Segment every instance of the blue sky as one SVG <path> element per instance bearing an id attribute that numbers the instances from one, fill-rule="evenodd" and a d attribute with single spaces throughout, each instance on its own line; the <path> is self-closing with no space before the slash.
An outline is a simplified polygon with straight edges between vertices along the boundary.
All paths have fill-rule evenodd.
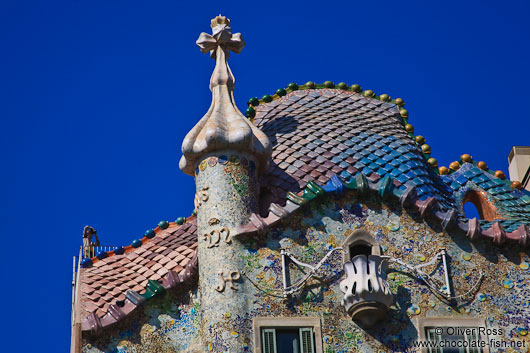
<path id="1" fill-rule="evenodd" d="M 440 165 L 447 165 L 465 152 L 495 169 L 507 170 L 507 156 L 512 145 L 529 145 L 530 118 L 527 110 L 530 75 L 530 3 L 523 1 L 449 1 L 439 2 L 357 1 L 337 2 L 285 1 L 280 2 L 166 1 L 39 1 L 5 0 L 0 3 L 0 44 L 2 48 L 0 86 L 1 147 L 4 164 L 1 180 L 1 228 L 3 252 L 0 262 L 4 285 L 2 291 L 4 339 L 0 340 L 0 352 L 63 352 L 69 348 L 72 256 L 78 253 L 83 225 L 95 226 L 104 245 L 127 245 L 161 220 L 171 220 L 192 213 L 194 180 L 178 170 L 181 141 L 208 109 L 211 96 L 207 86 L 215 62 L 201 53 L 194 43 L 201 31 L 209 32 L 210 19 L 220 13 L 231 18 L 234 32 L 242 32 L 247 45 L 240 55 L 233 55 L 229 61 L 236 78 L 235 97 L 242 111 L 248 98 L 270 94 L 291 82 L 324 81 L 359 83 L 364 88 L 404 99 L 417 134 L 424 135 Z"/>

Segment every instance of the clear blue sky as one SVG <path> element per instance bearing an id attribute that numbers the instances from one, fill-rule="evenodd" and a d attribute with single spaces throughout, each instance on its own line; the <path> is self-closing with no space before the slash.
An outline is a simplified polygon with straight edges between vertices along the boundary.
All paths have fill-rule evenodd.
<path id="1" fill-rule="evenodd" d="M 2 293 L 1 352 L 66 352 L 69 345 L 72 256 L 78 253 L 83 225 L 92 225 L 97 229 L 103 244 L 126 245 L 162 220 L 171 220 L 192 213 L 194 180 L 177 169 L 182 138 L 209 108 L 210 96 L 208 85 L 214 62 L 194 45 L 200 32 L 209 30 L 210 19 L 220 13 L 231 18 L 234 32 L 242 32 L 247 45 L 240 55 L 231 55 L 230 64 L 237 80 L 235 96 L 242 110 L 250 97 L 269 94 L 291 82 L 322 81 L 346 82 L 404 99 L 417 133 L 424 135 L 440 165 L 447 165 L 465 152 L 493 168 L 507 171 L 507 156 L 512 145 L 530 145 L 529 89 L 530 75 L 530 4 L 526 1 L 416 1 L 348 1 L 343 3 L 324 1 L 266 1 L 233 3 L 226 1 L 35 1 L 5 0 L 0 3 L 1 82 L 0 87 L 1 146 L 3 166 L 1 176 Z"/>

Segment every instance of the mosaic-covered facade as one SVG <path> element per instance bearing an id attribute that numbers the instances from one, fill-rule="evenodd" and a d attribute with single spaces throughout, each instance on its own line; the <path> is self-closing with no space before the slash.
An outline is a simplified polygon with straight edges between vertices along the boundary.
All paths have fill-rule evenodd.
<path id="1" fill-rule="evenodd" d="M 229 51 L 238 52 L 245 46 L 240 34 L 232 34 L 229 20 L 219 15 L 212 22 L 213 35 L 202 33 L 197 44 L 217 61 L 210 85 L 213 96 L 212 107 L 185 139 L 180 169 L 196 178 L 195 215 L 172 222 L 163 222 L 130 245 L 84 259 L 80 264 L 72 352 L 327 352 L 424 352 L 418 344 L 446 337 L 448 327 L 457 332 L 453 335 L 486 346 L 461 352 L 526 352 L 530 350 L 530 256 L 528 250 L 530 218 L 530 193 L 506 180 L 501 171 L 490 171 L 486 163 L 465 155 L 447 167 L 439 167 L 423 137 L 415 135 L 402 99 L 362 89 L 359 85 L 324 83 L 291 84 L 272 95 L 251 99 L 244 117 L 233 103 L 234 80 L 226 61 Z M 266 336 L 289 331 L 300 327 L 300 340 L 292 347 L 280 346 L 280 336 Z M 481 219 L 467 219 L 463 205 L 471 201 L 481 214 Z M 447 330 L 439 336 L 434 329 Z M 468 328 L 478 332 L 459 332 Z"/>

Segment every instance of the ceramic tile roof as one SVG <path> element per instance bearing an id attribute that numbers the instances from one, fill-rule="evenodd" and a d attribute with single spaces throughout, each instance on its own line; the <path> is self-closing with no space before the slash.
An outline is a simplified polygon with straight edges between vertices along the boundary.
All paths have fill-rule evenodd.
<path id="1" fill-rule="evenodd" d="M 154 291 L 160 290 L 160 285 L 166 288 L 173 287 L 178 282 L 183 282 L 190 279 L 194 275 L 191 270 L 196 270 L 196 250 L 197 246 L 196 219 L 192 218 L 182 225 L 173 223 L 163 230 L 157 228 L 156 236 L 151 239 L 146 238 L 142 245 L 135 248 L 129 247 L 128 251 L 120 255 L 115 255 L 109 252 L 110 256 L 100 259 L 93 258 L 94 263 L 88 267 L 82 268 L 80 273 L 81 293 L 81 317 L 84 322 L 84 329 L 98 330 L 94 325 L 102 327 L 117 322 L 115 312 L 124 307 L 125 313 L 121 313 L 118 317 L 124 316 L 148 296 L 150 288 Z M 135 297 L 139 302 L 135 303 Z"/>
<path id="2" fill-rule="evenodd" d="M 480 224 L 483 229 L 489 229 L 496 222 L 500 223 L 505 231 L 510 232 L 516 230 L 521 224 L 530 224 L 530 193 L 524 190 L 519 190 L 512 187 L 510 181 L 500 179 L 487 172 L 482 170 L 472 163 L 463 163 L 459 169 L 450 175 L 442 175 L 441 178 L 448 186 L 457 198 L 461 198 L 468 190 L 483 190 L 488 194 L 500 217 L 494 220 L 487 221 L 481 219 Z"/>
<path id="3" fill-rule="evenodd" d="M 348 188 L 357 192 L 376 191 L 382 197 L 393 196 L 398 198 L 401 204 L 416 208 L 422 217 L 433 215 L 445 229 L 456 225 L 472 239 L 483 236 L 501 244 L 508 239 L 517 242 L 523 247 L 529 244 L 530 206 L 530 194 L 512 188 L 509 182 L 500 179 L 470 163 L 464 163 L 460 170 L 450 175 L 439 175 L 436 160 L 430 157 L 430 147 L 424 144 L 424 138 L 419 136 L 415 138 L 407 121 L 408 113 L 389 101 L 389 96 L 374 98 L 373 92 L 361 94 L 343 89 L 303 89 L 293 88 L 290 93 L 282 89 L 274 97 L 266 96 L 261 101 L 254 98 L 249 101 L 248 116 L 255 117 L 255 124 L 265 132 L 273 144 L 272 162 L 261 182 L 269 190 L 262 193 L 260 214 L 252 214 L 248 224 L 238 227 L 238 234 L 249 234 L 262 231 L 289 215 L 307 202 L 327 192 L 339 193 Z M 463 215 L 462 196 L 469 188 L 486 192 L 501 216 L 497 219 L 487 221 L 467 218 Z"/>
<path id="4" fill-rule="evenodd" d="M 272 202 L 283 203 L 288 191 L 296 193 L 303 189 L 308 181 L 314 181 L 322 185 L 326 184 L 335 173 L 343 180 L 347 180 L 361 172 L 370 180 L 375 182 L 388 175 L 393 179 L 396 186 L 403 190 L 412 185 L 417 186 L 417 193 L 422 201 L 433 196 L 444 210 L 456 206 L 447 187 L 427 163 L 422 151 L 403 127 L 398 107 L 394 104 L 366 97 L 354 92 L 334 89 L 297 90 L 268 104 L 260 104 L 256 109 L 255 124 L 266 133 L 273 144 L 272 162 L 262 182 L 269 186 L 273 195 Z"/>

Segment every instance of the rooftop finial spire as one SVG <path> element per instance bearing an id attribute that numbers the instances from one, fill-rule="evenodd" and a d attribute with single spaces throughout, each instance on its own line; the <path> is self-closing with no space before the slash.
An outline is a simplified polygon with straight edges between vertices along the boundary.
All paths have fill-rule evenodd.
<path id="1" fill-rule="evenodd" d="M 271 145 L 266 135 L 243 116 L 234 103 L 233 91 L 235 86 L 235 80 L 226 60 L 229 56 L 230 50 L 239 54 L 245 45 L 240 33 L 233 34 L 230 25 L 230 19 L 220 15 L 211 20 L 212 34 L 201 33 L 196 43 L 204 54 L 210 51 L 210 56 L 216 60 L 216 65 L 210 81 L 210 89 L 212 93 L 212 103 L 209 110 L 206 114 L 185 137 L 182 146 L 183 156 L 180 161 L 180 169 L 189 175 L 194 175 L 195 168 L 201 157 L 210 152 L 225 150 L 242 151 L 254 156 L 261 170 L 265 169 L 271 153 Z"/>

